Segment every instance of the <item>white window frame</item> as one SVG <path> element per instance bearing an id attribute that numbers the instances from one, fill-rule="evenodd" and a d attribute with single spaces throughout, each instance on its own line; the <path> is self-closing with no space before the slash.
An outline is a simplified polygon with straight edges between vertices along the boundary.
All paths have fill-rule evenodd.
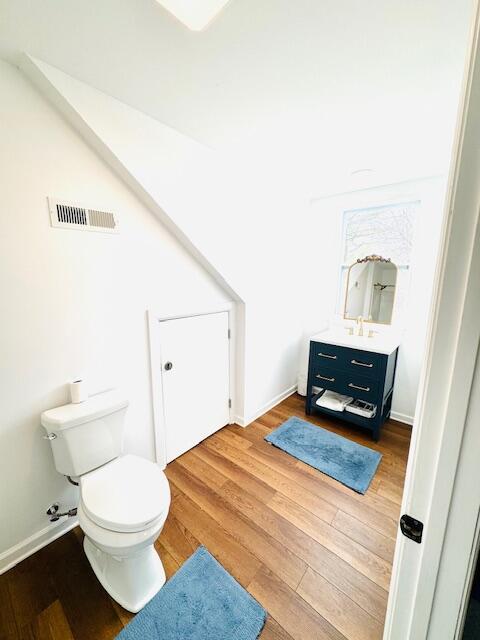
<path id="1" fill-rule="evenodd" d="M 416 205 L 420 211 L 422 204 L 422 199 L 419 197 L 414 197 L 410 196 L 399 197 L 385 197 L 384 200 L 372 199 L 371 203 L 364 202 L 358 207 L 353 207 L 343 208 L 341 214 L 342 218 L 340 246 L 340 262 L 336 305 L 335 310 L 335 315 L 343 317 L 345 295 L 346 273 L 351 265 L 344 262 L 346 239 L 346 232 L 345 215 L 350 212 L 355 211 L 367 211 L 373 209 L 382 209 L 390 207 L 400 207 L 410 205 Z M 399 320 L 398 315 L 398 307 L 396 307 L 396 302 L 397 298 L 395 298 L 394 307 L 392 315 L 392 324 L 396 324 Z M 404 264 L 395 263 L 398 270 L 406 271 L 410 272 L 411 262 Z M 405 297 L 408 297 L 408 292 L 410 283 L 409 278 L 405 285 Z M 415 230 L 414 228 L 412 239 L 412 248 L 414 243 Z"/>

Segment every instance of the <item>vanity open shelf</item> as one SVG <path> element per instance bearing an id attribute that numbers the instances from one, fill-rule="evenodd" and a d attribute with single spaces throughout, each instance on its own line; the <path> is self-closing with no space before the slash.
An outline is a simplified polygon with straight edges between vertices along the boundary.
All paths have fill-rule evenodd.
<path id="1" fill-rule="evenodd" d="M 381 427 L 390 414 L 399 344 L 394 341 L 377 341 L 364 338 L 360 341 L 357 336 L 335 336 L 329 331 L 311 337 L 310 346 L 306 404 L 306 415 L 318 412 L 370 430 L 375 441 L 379 439 Z M 316 405 L 317 399 L 321 397 L 326 389 L 373 404 L 378 408 L 374 417 L 370 418 L 345 411 L 336 411 Z M 314 387 L 322 387 L 322 392 L 314 392 Z M 347 346 L 349 341 L 355 346 Z"/>

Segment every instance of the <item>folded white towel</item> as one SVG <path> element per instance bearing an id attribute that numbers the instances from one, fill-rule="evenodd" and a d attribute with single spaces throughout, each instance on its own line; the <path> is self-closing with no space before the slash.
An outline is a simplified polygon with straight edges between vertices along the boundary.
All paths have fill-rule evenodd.
<path id="1" fill-rule="evenodd" d="M 343 411 L 348 404 L 353 401 L 353 397 L 349 397 L 332 391 L 327 390 L 321 397 L 316 400 L 316 405 L 318 406 L 327 408 L 334 411 Z"/>

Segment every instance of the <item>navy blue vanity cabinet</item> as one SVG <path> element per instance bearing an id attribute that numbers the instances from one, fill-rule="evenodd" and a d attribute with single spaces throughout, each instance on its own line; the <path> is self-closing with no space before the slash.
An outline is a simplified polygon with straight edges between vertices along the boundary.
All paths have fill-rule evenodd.
<path id="1" fill-rule="evenodd" d="M 310 345 L 306 405 L 307 416 L 316 411 L 370 430 L 375 441 L 379 439 L 381 426 L 390 415 L 398 351 L 398 346 L 390 355 L 311 340 Z M 345 411 L 341 412 L 317 406 L 316 401 L 327 389 L 376 405 L 377 409 L 374 417 L 369 418 Z"/>

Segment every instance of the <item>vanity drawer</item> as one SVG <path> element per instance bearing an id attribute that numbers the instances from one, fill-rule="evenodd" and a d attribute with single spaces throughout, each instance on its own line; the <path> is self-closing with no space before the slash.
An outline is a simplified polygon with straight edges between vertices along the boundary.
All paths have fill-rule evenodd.
<path id="1" fill-rule="evenodd" d="M 338 346 L 322 343 L 312 343 L 312 354 L 313 363 L 323 366 L 338 368 L 344 359 L 344 354 L 342 354 L 343 348 Z"/>
<path id="2" fill-rule="evenodd" d="M 378 404 L 378 399 L 379 383 L 375 380 L 358 376 L 346 374 L 343 378 L 342 389 L 341 393 L 345 395 L 350 396 L 356 399 L 360 399 L 374 404 Z"/>
<path id="3" fill-rule="evenodd" d="M 344 373 L 337 370 L 338 371 L 322 366 L 315 366 L 313 370 L 312 379 L 312 384 L 319 387 L 340 393 L 343 393 L 343 390 L 345 382 Z"/>
<path id="4" fill-rule="evenodd" d="M 312 357 L 314 366 L 326 367 L 337 370 L 340 369 L 346 373 L 364 376 L 378 380 L 383 378 L 386 358 L 385 355 L 363 350 L 360 350 L 323 343 L 316 342 L 312 344 Z"/>
<path id="5" fill-rule="evenodd" d="M 351 396 L 357 399 L 361 399 L 376 404 L 378 399 L 379 383 L 378 381 L 353 373 L 348 373 L 339 369 L 335 370 L 333 368 L 317 365 L 313 369 L 312 382 L 315 386 L 334 391 L 347 396 Z"/>
<path id="6" fill-rule="evenodd" d="M 345 364 L 345 370 L 349 373 L 357 375 L 357 374 L 378 380 L 383 379 L 387 357 L 386 355 L 363 350 L 345 349 L 347 357 Z"/>

